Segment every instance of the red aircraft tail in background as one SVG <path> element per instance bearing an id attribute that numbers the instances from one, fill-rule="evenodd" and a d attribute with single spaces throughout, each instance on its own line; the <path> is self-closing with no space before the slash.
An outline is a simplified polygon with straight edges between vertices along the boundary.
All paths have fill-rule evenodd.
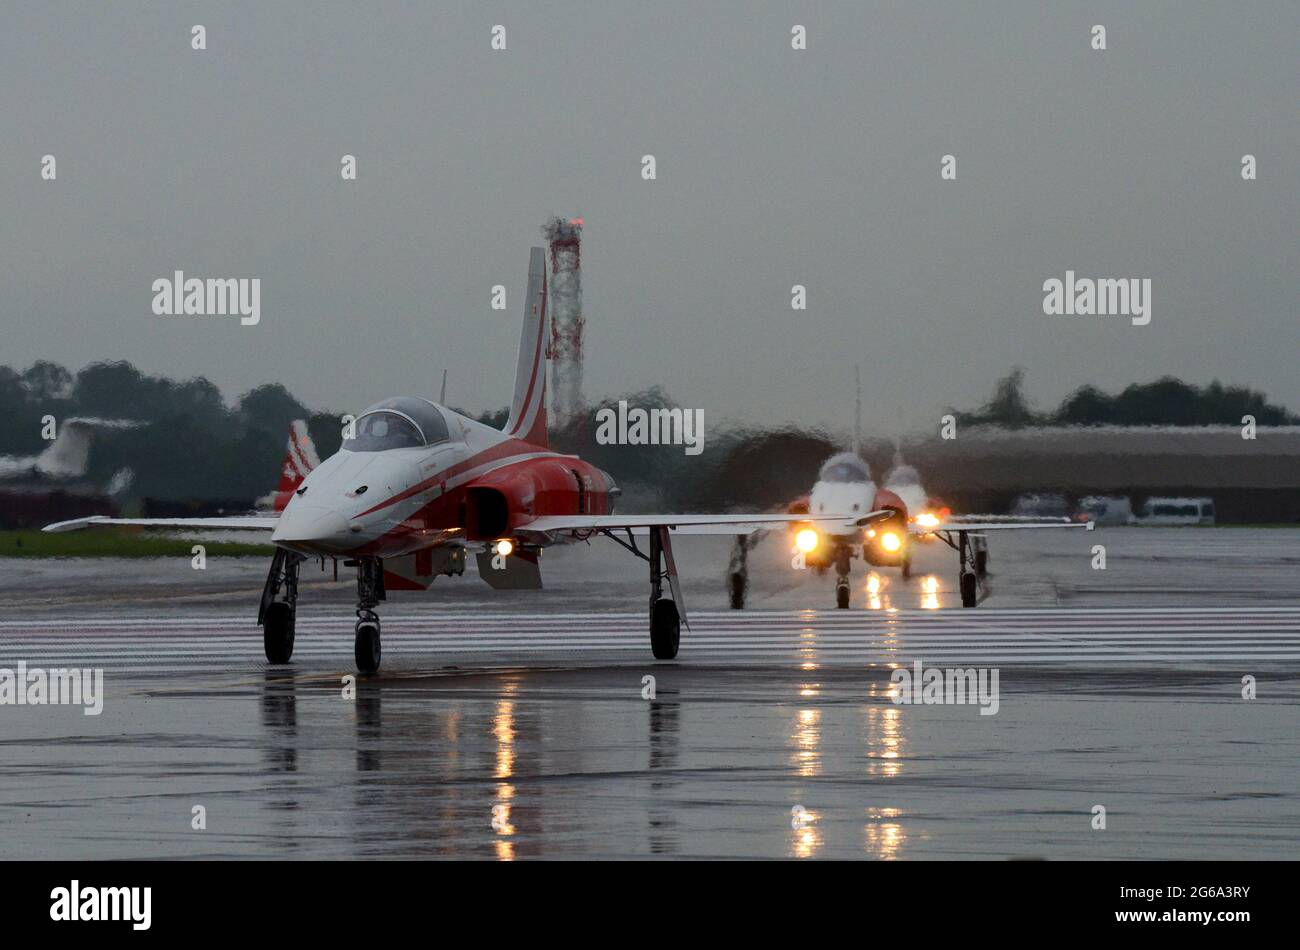
<path id="1" fill-rule="evenodd" d="M 258 500 L 257 506 L 260 510 L 270 508 L 276 512 L 283 511 L 290 499 L 306 477 L 320 462 L 305 420 L 293 420 L 290 425 L 285 458 L 281 465 L 279 483 L 273 493 Z"/>

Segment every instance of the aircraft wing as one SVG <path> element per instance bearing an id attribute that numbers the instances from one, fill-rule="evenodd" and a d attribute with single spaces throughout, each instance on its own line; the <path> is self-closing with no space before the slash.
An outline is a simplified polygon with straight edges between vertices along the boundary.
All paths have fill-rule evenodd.
<path id="1" fill-rule="evenodd" d="M 551 532 L 625 530 L 641 533 L 653 527 L 667 527 L 680 534 L 702 534 L 727 535 L 748 534 L 760 529 L 795 523 L 807 523 L 827 527 L 842 527 L 846 525 L 863 524 L 890 515 L 890 511 L 876 511 L 854 519 L 844 515 L 811 517 L 807 514 L 784 514 L 762 513 L 740 514 L 654 514 L 541 516 L 518 528 L 520 532 Z"/>
<path id="2" fill-rule="evenodd" d="M 277 517 L 260 515 L 202 518 L 115 518 L 104 516 L 93 516 L 55 523 L 45 526 L 42 530 L 48 533 L 58 533 L 102 526 L 132 526 L 163 529 L 198 530 L 247 530 L 268 531 L 273 530 L 277 522 Z"/>
<path id="3" fill-rule="evenodd" d="M 1060 528 L 1082 528 L 1086 530 L 1094 530 L 1095 526 L 1094 521 L 1078 522 L 1066 520 L 1044 521 L 1040 519 L 1032 521 L 993 521 L 983 522 L 951 521 L 928 527 L 913 524 L 908 526 L 914 534 L 928 534 L 946 531 L 969 531 L 980 532 L 992 530 Z"/>

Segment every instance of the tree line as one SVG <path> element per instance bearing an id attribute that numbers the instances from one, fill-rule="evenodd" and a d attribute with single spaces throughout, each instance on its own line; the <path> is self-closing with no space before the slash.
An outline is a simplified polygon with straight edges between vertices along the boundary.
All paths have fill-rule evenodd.
<path id="1" fill-rule="evenodd" d="M 191 501 L 245 503 L 270 491 L 276 482 L 291 419 L 306 419 L 321 459 L 337 451 L 341 441 L 340 412 L 308 409 L 281 384 L 271 383 L 250 390 L 228 405 L 218 387 L 203 377 L 181 381 L 144 374 L 126 361 L 95 363 L 75 372 L 43 360 L 21 371 L 0 365 L 0 455 L 36 455 L 48 444 L 41 439 L 42 416 L 135 419 L 146 425 L 101 433 L 91 454 L 88 478 L 103 485 L 122 467 L 136 473 L 130 496 L 172 502 Z M 576 453 L 609 472 L 627 492 L 632 504 L 682 510 L 777 505 L 810 487 L 822 460 L 845 444 L 832 433 L 803 427 L 757 428 L 710 423 L 703 456 L 687 457 L 680 446 L 599 445 L 595 439 L 594 412 L 623 400 L 649 410 L 677 405 L 658 387 L 602 399 L 580 418 L 552 427 L 552 443 L 558 450 Z M 1093 386 L 1081 387 L 1053 410 L 1037 412 L 1024 394 L 1024 372 L 1017 368 L 998 382 L 989 401 L 973 411 L 952 410 L 960 424 L 1016 427 L 1051 425 L 1240 425 L 1242 415 L 1253 415 L 1259 425 L 1298 424 L 1299 418 L 1249 388 L 1212 383 L 1201 387 L 1168 377 L 1108 394 Z M 500 428 L 508 412 L 505 408 L 479 413 L 480 421 Z"/>

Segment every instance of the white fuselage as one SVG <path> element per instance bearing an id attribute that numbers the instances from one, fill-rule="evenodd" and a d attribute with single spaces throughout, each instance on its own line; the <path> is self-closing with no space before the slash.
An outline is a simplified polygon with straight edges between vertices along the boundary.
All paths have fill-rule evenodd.
<path id="1" fill-rule="evenodd" d="M 458 533 L 451 524 L 442 530 L 414 524 L 415 516 L 444 495 L 454 495 L 464 484 L 492 470 L 532 458 L 554 454 L 526 444 L 443 407 L 438 407 L 448 426 L 447 439 L 432 445 L 395 448 L 378 451 L 338 451 L 309 473 L 280 516 L 272 535 L 272 542 L 310 556 L 364 553 L 398 557 L 448 540 Z"/>
<path id="2" fill-rule="evenodd" d="M 876 485 L 870 481 L 831 482 L 818 480 L 809 495 L 809 513 L 816 516 L 825 515 L 843 515 L 848 518 L 871 511 L 876 493 Z M 855 537 L 861 533 L 861 528 L 847 524 L 835 527 L 823 526 L 820 531 L 825 535 L 835 537 Z"/>

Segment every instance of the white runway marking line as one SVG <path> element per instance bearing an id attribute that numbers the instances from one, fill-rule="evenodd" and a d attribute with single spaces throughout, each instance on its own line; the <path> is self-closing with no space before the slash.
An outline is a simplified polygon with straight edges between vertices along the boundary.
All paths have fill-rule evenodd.
<path id="1" fill-rule="evenodd" d="M 934 662 L 998 663 L 1141 662 L 1300 660 L 1300 607 L 1255 607 L 1247 608 L 1041 608 L 970 611 L 699 611 L 692 631 L 684 631 L 681 661 L 712 660 L 881 664 L 907 662 L 918 656 Z M 0 622 L 0 665 L 8 655 L 33 663 L 123 665 L 154 671 L 264 666 L 260 631 L 247 615 L 169 619 L 105 617 Z M 387 652 L 391 658 L 509 656 L 614 652 L 622 659 L 649 654 L 645 615 L 631 611 L 537 615 L 451 610 L 385 618 Z M 350 617 L 316 612 L 299 616 L 295 659 L 337 660 L 351 655 Z"/>

